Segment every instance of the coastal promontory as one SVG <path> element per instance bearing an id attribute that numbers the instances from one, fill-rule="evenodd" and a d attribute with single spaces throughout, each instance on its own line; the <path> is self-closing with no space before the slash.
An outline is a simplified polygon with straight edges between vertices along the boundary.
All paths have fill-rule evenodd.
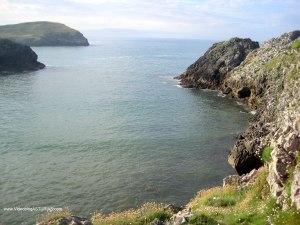
<path id="1" fill-rule="evenodd" d="M 28 46 L 22 44 L 16 43 L 10 40 L 6 39 L 0 39 L 0 72 L 5 71 L 9 71 L 7 72 L 14 71 L 29 71 L 38 70 L 44 68 L 45 66 L 44 64 L 37 61 L 38 57 L 36 53 Z"/>
<path id="2" fill-rule="evenodd" d="M 89 44 L 88 40 L 84 37 L 82 33 L 63 24 L 51 22 L 43 21 L 37 22 L 31 22 L 0 26 L 0 38 L 8 39 L 25 45 L 32 46 L 88 46 Z"/>

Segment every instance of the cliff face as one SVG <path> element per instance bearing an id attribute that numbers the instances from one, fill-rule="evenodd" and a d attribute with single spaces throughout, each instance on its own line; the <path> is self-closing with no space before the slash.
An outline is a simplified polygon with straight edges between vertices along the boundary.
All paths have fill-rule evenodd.
<path id="1" fill-rule="evenodd" d="M 296 40 L 300 35 L 300 31 L 294 31 L 273 39 L 265 43 L 258 49 L 248 48 L 248 53 L 244 61 L 227 72 L 219 82 L 215 82 L 211 85 L 204 85 L 205 88 L 215 88 L 245 104 L 251 109 L 256 111 L 256 115 L 252 119 L 246 131 L 239 136 L 237 141 L 230 153 L 228 158 L 229 162 L 236 170 L 240 174 L 244 174 L 249 173 L 252 169 L 257 169 L 266 163 L 263 158 L 265 154 L 270 156 L 268 179 L 271 191 L 280 203 L 284 205 L 290 200 L 296 203 L 300 210 L 300 182 L 299 177 L 300 171 L 297 165 L 297 159 L 300 149 L 300 39 Z M 197 81 L 196 87 L 203 87 L 203 78 L 207 77 L 207 73 L 201 74 L 196 70 L 191 70 L 195 67 L 195 63 L 187 69 L 186 75 L 181 76 L 181 82 L 185 85 L 187 76 L 191 80 Z M 206 58 L 213 58 L 211 49 L 215 49 L 215 45 L 197 61 L 197 65 L 202 65 L 206 62 Z M 292 185 L 292 188 L 286 189 L 286 185 Z M 210 71 L 214 71 L 214 65 Z M 220 59 L 215 60 L 217 63 Z"/>
<path id="2" fill-rule="evenodd" d="M 299 48 L 300 40 L 294 40 L 300 37 L 300 31 L 294 31 L 283 35 L 267 42 L 260 48 L 250 53 L 244 62 L 230 73 L 224 81 L 222 85 L 221 90 L 235 98 L 241 99 L 251 108 L 257 110 L 257 114 L 253 119 L 248 128 L 239 138 L 233 149 L 230 151 L 229 160 L 230 164 L 234 166 L 240 174 L 249 172 L 253 169 L 259 167 L 259 160 L 266 151 L 270 152 L 268 181 L 271 191 L 278 201 L 284 205 L 290 200 L 290 196 L 300 210 L 299 188 L 299 176 L 293 174 L 297 167 L 297 160 L 300 150 L 300 50 Z M 298 187 L 287 187 L 289 181 Z M 242 96 L 241 94 L 244 90 L 248 90 L 248 94 Z M 257 163 L 252 163 L 254 158 Z"/>
<path id="3" fill-rule="evenodd" d="M 258 42 L 254 42 L 249 39 L 232 38 L 228 41 L 221 42 L 213 44 L 213 46 L 209 48 L 207 52 L 194 63 L 187 68 L 186 72 L 179 76 L 180 82 L 182 86 L 186 87 L 209 88 L 215 88 L 219 86 L 225 78 L 229 71 L 230 71 L 241 63 L 251 51 L 259 47 Z"/>
<path id="4" fill-rule="evenodd" d="M 50 22 L 31 22 L 29 23 L 23 23 L 11 25 L 0 26 L 0 38 L 8 39 L 25 45 L 32 46 L 88 46 L 89 44 L 87 39 L 80 32 L 69 27 L 63 24 Z"/>
<path id="5" fill-rule="evenodd" d="M 0 39 L 0 72 L 3 71 L 25 71 L 36 70 L 41 69 L 45 67 L 45 65 L 37 61 L 38 56 L 37 55 L 29 46 L 22 45 L 6 39 Z"/>

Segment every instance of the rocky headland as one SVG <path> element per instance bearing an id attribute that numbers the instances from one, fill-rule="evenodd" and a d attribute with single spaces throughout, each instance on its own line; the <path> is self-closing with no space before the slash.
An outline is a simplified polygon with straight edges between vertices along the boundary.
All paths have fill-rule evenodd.
<path id="1" fill-rule="evenodd" d="M 252 118 L 246 131 L 239 135 L 235 144 L 230 151 L 228 158 L 229 163 L 235 168 L 238 174 L 224 178 L 223 185 L 202 190 L 182 209 L 169 205 L 155 204 L 149 203 L 136 210 L 106 215 L 99 213 L 94 213 L 89 220 L 72 216 L 69 211 L 46 215 L 39 220 L 38 225 L 61 224 L 83 224 L 106 225 L 132 224 L 139 225 L 178 225 L 182 224 L 215 225 L 300 225 L 300 38 L 300 31 L 293 31 L 267 41 L 259 47 L 259 43 L 246 39 L 234 38 L 224 42 L 216 43 L 181 75 L 177 78 L 184 87 L 200 88 L 217 90 L 228 96 L 242 103 L 255 114 Z"/>
<path id="2" fill-rule="evenodd" d="M 28 46 L 22 44 L 16 43 L 10 40 L 6 39 L 0 39 L 0 72 L 13 72 L 28 71 L 32 71 L 42 69 L 46 66 L 44 64 L 37 61 L 38 57 L 36 53 Z"/>
<path id="3" fill-rule="evenodd" d="M 24 23 L 9 25 L 0 26 L 0 38 L 3 38 L 11 40 L 15 42 L 30 46 L 88 46 L 89 44 L 88 40 L 84 37 L 82 33 L 63 24 L 59 23 L 50 22 L 44 21 L 39 21 L 37 22 L 32 22 Z"/>

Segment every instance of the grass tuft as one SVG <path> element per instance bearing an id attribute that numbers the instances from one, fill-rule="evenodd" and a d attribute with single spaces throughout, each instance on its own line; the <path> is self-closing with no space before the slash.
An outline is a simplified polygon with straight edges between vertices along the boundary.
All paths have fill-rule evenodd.
<path id="1" fill-rule="evenodd" d="M 261 159 L 264 164 L 265 164 L 271 161 L 271 154 L 273 150 L 273 148 L 269 146 L 267 146 L 262 150 L 261 155 Z"/>
<path id="2" fill-rule="evenodd" d="M 300 50 L 300 40 L 298 39 L 293 42 L 292 43 L 290 46 L 290 48 L 294 49 L 295 50 Z"/>

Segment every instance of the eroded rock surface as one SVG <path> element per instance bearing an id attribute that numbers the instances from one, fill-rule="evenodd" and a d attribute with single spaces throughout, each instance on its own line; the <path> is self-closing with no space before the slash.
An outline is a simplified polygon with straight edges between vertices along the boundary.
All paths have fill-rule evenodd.
<path id="1" fill-rule="evenodd" d="M 273 196 L 277 197 L 277 202 L 283 206 L 289 202 L 289 197 L 297 204 L 299 194 L 298 177 L 297 173 L 293 176 L 290 171 L 293 171 L 297 165 L 297 159 L 300 153 L 300 138 L 299 134 L 300 124 L 300 52 L 299 45 L 300 31 L 293 31 L 272 39 L 263 44 L 260 48 L 248 41 L 246 46 L 247 51 L 242 51 L 241 55 L 246 57 L 235 57 L 230 48 L 222 46 L 222 43 L 218 43 L 212 46 L 197 62 L 190 66 L 184 74 L 179 77 L 183 86 L 190 87 L 218 89 L 224 94 L 237 100 L 256 112 L 249 122 L 249 126 L 243 133 L 239 135 L 235 144 L 229 154 L 228 161 L 235 168 L 239 175 L 247 174 L 254 169 L 257 169 L 267 162 L 263 162 L 261 155 L 267 147 L 273 148 L 269 165 L 269 173 L 268 180 Z M 241 176 L 233 176 L 226 179 L 224 183 L 236 182 L 240 182 Z M 290 194 L 287 185 L 290 181 L 294 185 Z M 231 57 L 233 61 L 224 58 Z M 240 51 L 240 48 L 233 49 Z"/>
<path id="2" fill-rule="evenodd" d="M 233 38 L 228 41 L 221 42 L 213 44 L 205 54 L 201 57 L 193 64 L 188 67 L 185 73 L 178 77 L 182 86 L 188 87 L 209 88 L 215 88 L 219 86 L 227 75 L 227 73 L 240 64 L 246 57 L 250 52 L 259 47 L 258 42 L 254 42 L 249 39 Z"/>

